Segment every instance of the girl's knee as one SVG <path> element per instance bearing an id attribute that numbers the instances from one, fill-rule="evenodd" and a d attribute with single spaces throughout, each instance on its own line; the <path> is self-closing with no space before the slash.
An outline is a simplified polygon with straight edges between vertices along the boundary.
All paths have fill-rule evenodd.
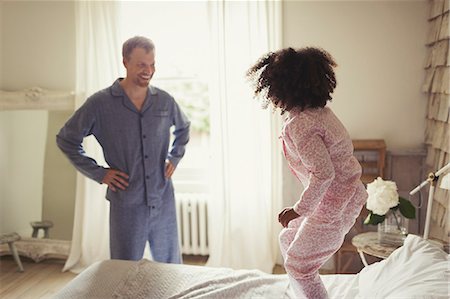
<path id="1" fill-rule="evenodd" d="M 306 261 L 302 261 L 298 259 L 295 259 L 291 257 L 287 256 L 285 260 L 284 266 L 287 272 L 290 275 L 294 278 L 298 280 L 307 280 L 315 278 L 318 274 L 318 269 L 320 268 L 320 264 L 314 265 L 312 265 Z"/>
<path id="2" fill-rule="evenodd" d="M 297 231 L 297 229 L 287 228 L 283 228 L 279 235 L 279 243 L 285 245 L 289 246 L 289 245 L 293 240 Z"/>

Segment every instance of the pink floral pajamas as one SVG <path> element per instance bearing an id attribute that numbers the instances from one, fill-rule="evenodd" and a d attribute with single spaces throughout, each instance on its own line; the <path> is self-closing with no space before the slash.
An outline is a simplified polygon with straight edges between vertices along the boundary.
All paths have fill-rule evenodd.
<path id="1" fill-rule="evenodd" d="M 288 226 L 280 234 L 280 246 L 284 261 L 286 270 L 289 275 L 294 289 L 299 298 L 318 299 L 328 297 L 318 273 L 319 268 L 341 247 L 345 236 L 353 225 L 367 198 L 367 194 L 363 185 L 360 180 L 361 168 L 353 153 L 353 148 L 351 140 L 345 128 L 330 109 L 326 107 L 317 109 L 308 109 L 302 112 L 295 108 L 291 110 L 282 132 L 283 149 L 287 161 L 292 171 L 305 187 L 300 199 L 293 208 L 300 217 L 291 221 Z"/>

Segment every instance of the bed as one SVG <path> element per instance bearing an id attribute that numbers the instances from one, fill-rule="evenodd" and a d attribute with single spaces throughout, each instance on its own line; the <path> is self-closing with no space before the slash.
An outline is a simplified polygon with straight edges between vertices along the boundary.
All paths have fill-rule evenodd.
<path id="1" fill-rule="evenodd" d="M 257 270 L 238 270 L 186 265 L 162 264 L 143 259 L 138 261 L 109 260 L 95 263 L 81 273 L 55 295 L 55 298 L 167 298 L 295 298 L 286 275 L 267 274 Z M 450 259 L 446 252 L 417 236 L 408 235 L 403 246 L 393 252 L 386 260 L 365 267 L 359 274 L 337 275 L 321 275 L 330 298 L 348 299 L 353 298 L 449 298 L 450 284 Z"/>

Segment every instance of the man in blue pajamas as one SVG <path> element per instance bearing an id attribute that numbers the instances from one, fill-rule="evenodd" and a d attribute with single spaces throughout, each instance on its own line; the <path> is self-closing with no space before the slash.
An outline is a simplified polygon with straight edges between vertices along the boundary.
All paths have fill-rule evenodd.
<path id="1" fill-rule="evenodd" d="M 110 251 L 112 259 L 137 260 L 142 258 L 146 242 L 149 242 L 153 259 L 158 262 L 181 263 L 181 257 L 178 238 L 174 194 L 171 176 L 185 152 L 185 147 L 189 140 L 189 129 L 190 123 L 172 96 L 160 89 L 148 85 L 155 71 L 155 51 L 153 42 L 147 38 L 136 36 L 123 43 L 123 63 L 127 71 L 126 78 L 119 78 L 111 86 L 92 95 L 86 101 L 67 122 L 57 135 L 57 144 L 77 169 L 91 179 L 108 185 L 106 197 L 110 202 Z M 101 167 L 91 158 L 87 156 L 82 146 L 83 138 L 90 135 L 95 136 L 103 150 L 105 160 L 110 168 Z M 174 140 L 169 152 L 170 129 L 174 125 Z"/>

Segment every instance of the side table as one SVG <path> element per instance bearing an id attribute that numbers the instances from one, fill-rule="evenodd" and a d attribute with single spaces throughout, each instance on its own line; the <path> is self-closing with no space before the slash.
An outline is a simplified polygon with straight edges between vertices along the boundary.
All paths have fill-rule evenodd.
<path id="1" fill-rule="evenodd" d="M 383 259 L 388 257 L 391 253 L 399 247 L 399 246 L 379 244 L 378 239 L 378 232 L 366 232 L 357 235 L 351 240 L 352 244 L 356 247 L 364 266 L 368 266 L 368 264 L 363 253 Z"/>
<path id="2" fill-rule="evenodd" d="M 49 229 L 54 226 L 52 221 L 45 220 L 43 221 L 38 221 L 30 222 L 30 226 L 31 225 L 33 229 L 32 236 L 33 238 L 37 238 L 38 236 L 39 230 L 42 229 L 44 230 L 44 237 L 42 238 L 49 238 Z"/>
<path id="3" fill-rule="evenodd" d="M 3 244 L 8 244 L 10 253 L 12 254 L 14 259 L 18 266 L 20 272 L 24 272 L 24 269 L 19 256 L 18 252 L 14 243 L 15 242 L 21 240 L 21 236 L 16 233 L 12 233 L 8 234 L 1 234 L 0 237 L 0 245 Z"/>

